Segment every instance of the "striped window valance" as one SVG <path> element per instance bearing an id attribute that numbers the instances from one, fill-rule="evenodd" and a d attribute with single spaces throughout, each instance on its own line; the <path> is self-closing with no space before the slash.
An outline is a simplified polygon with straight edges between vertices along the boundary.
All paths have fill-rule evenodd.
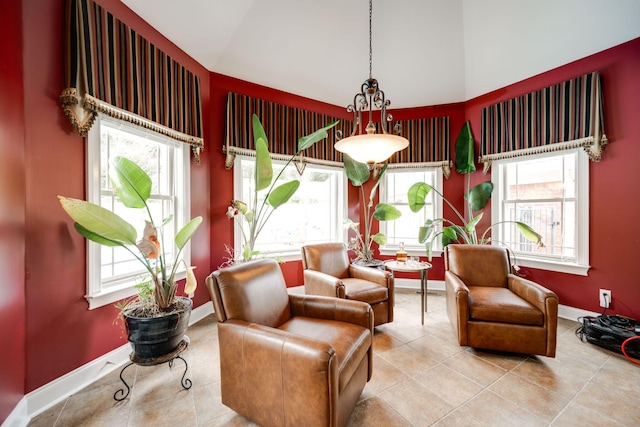
<path id="1" fill-rule="evenodd" d="M 353 127 L 352 121 L 338 118 L 230 92 L 227 98 L 227 116 L 225 145 L 223 150 L 227 155 L 225 165 L 227 169 L 232 167 L 236 155 L 255 156 L 251 119 L 254 113 L 259 117 L 267 135 L 271 157 L 280 160 L 287 160 L 297 152 L 298 139 L 313 132 L 331 122 L 338 120 L 339 124 L 331 131 L 326 139 L 318 142 L 301 154 L 295 161 L 300 172 L 306 163 L 313 163 L 342 167 L 341 153 L 334 149 L 337 129 L 344 135 L 350 135 Z M 436 166 L 449 167 L 449 117 L 442 117 L 401 121 L 397 122 L 402 126 L 402 135 L 408 138 L 410 142 L 409 148 L 401 153 L 395 155 L 389 160 L 393 167 L 432 167 Z"/>
<path id="2" fill-rule="evenodd" d="M 482 112 L 482 134 L 480 162 L 485 164 L 485 172 L 489 167 L 492 161 L 496 160 L 546 152 L 583 147 L 594 162 L 601 159 L 603 147 L 608 143 L 604 130 L 600 75 L 598 71 L 484 108 Z"/>
<path id="3" fill-rule="evenodd" d="M 400 135 L 408 139 L 409 143 L 408 148 L 394 154 L 389 161 L 391 168 L 442 167 L 445 177 L 449 178 L 451 165 L 450 156 L 449 125 L 449 117 L 437 117 L 433 118 L 424 118 L 408 120 L 400 120 L 393 123 L 401 127 Z"/>
<path id="4" fill-rule="evenodd" d="M 341 119 L 244 95 L 230 92 L 227 98 L 227 109 L 226 138 L 224 149 L 226 156 L 225 165 L 227 169 L 233 167 L 235 155 L 242 155 L 255 156 L 255 151 L 252 128 L 252 117 L 255 113 L 263 125 L 268 141 L 271 157 L 278 160 L 287 160 L 297 152 L 298 139 L 315 131 L 334 121 L 338 120 L 339 124 L 330 131 L 327 138 L 316 143 L 311 147 L 300 154 L 295 162 L 300 172 L 306 163 L 311 163 L 335 166 L 342 166 L 341 154 L 333 148 L 336 141 L 335 131 L 340 130 L 348 134 L 351 124 L 348 120 Z"/>
<path id="5" fill-rule="evenodd" d="M 99 112 L 136 124 L 192 145 L 193 151 L 198 161 L 203 142 L 200 85 L 199 78 L 138 34 L 92 0 L 66 0 L 65 5 L 65 29 L 66 35 L 65 58 L 65 88 L 60 98 L 65 113 L 74 127 L 81 135 L 86 136 Z"/>

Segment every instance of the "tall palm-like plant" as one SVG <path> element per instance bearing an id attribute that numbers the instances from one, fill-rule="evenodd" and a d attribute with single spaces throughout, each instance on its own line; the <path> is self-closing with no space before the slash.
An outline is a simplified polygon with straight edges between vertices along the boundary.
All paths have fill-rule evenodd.
<path id="1" fill-rule="evenodd" d="M 289 158 L 287 162 L 274 179 L 272 164 L 268 148 L 268 141 L 263 126 L 255 113 L 252 117 L 253 135 L 256 153 L 256 158 L 254 174 L 254 189 L 251 205 L 254 209 L 249 209 L 249 205 L 241 200 L 233 200 L 227 211 L 227 218 L 235 218 L 243 236 L 243 247 L 241 251 L 242 260 L 247 261 L 252 259 L 260 253 L 255 248 L 258 237 L 269 219 L 276 209 L 289 201 L 300 186 L 300 181 L 296 179 L 276 186 L 279 179 L 289 165 L 300 152 L 312 146 L 329 135 L 326 131 L 338 124 L 337 120 L 310 134 L 302 137 L 298 141 L 297 152 Z M 260 203 L 260 194 L 265 189 L 264 199 Z"/>
<path id="2" fill-rule="evenodd" d="M 144 267 L 149 274 L 154 285 L 153 297 L 160 311 L 170 309 L 174 301 L 177 287 L 175 276 L 181 261 L 180 253 L 202 222 L 202 217 L 198 216 L 192 219 L 177 232 L 174 241 L 178 251 L 172 264 L 167 264 L 162 236 L 157 230 L 173 219 L 168 217 L 161 223 L 155 223 L 147 202 L 151 194 L 152 182 L 147 173 L 134 162 L 124 157 L 115 157 L 110 162 L 111 166 L 109 177 L 118 199 L 128 208 L 145 209 L 148 216 L 141 241 L 137 239 L 136 228 L 115 213 L 96 204 L 77 199 L 57 196 L 64 210 L 74 221 L 74 228 L 84 237 L 99 244 L 112 247 L 122 247 L 134 256 Z M 187 282 L 185 293 L 193 292 L 197 284 L 192 269 L 187 267 Z"/>
<path id="3" fill-rule="evenodd" d="M 355 222 L 348 218 L 344 218 L 345 226 L 356 232 L 356 237 L 351 238 L 349 242 L 349 247 L 355 251 L 357 260 L 369 263 L 373 261 L 373 251 L 372 246 L 373 242 L 383 246 L 387 241 L 385 234 L 379 232 L 372 235 L 372 230 L 373 220 L 384 221 L 388 221 L 395 220 L 401 217 L 401 212 L 393 206 L 385 203 L 378 203 L 374 208 L 374 201 L 381 179 L 387 168 L 387 164 L 383 165 L 370 192 L 368 199 L 365 198 L 364 184 L 370 179 L 371 172 L 367 164 L 358 162 L 354 160 L 347 154 L 343 154 L 343 162 L 347 176 L 351 183 L 355 187 L 359 187 L 361 201 L 367 203 L 364 212 L 364 225 L 363 230 L 360 230 L 360 222 Z"/>
<path id="4" fill-rule="evenodd" d="M 452 210 L 461 224 L 445 218 L 428 219 L 419 231 L 419 242 L 425 244 L 428 258 L 431 258 L 433 244 L 436 239 L 441 236 L 443 247 L 453 242 L 468 244 L 484 244 L 492 241 L 488 234 L 493 226 L 504 223 L 514 223 L 519 231 L 526 239 L 535 243 L 539 246 L 544 246 L 541 235 L 528 225 L 519 221 L 503 221 L 495 223 L 486 228 L 479 239 L 475 228 L 482 218 L 484 213 L 474 214 L 486 206 L 490 200 L 494 185 L 489 181 L 483 182 L 470 189 L 470 174 L 476 171 L 474 141 L 468 120 L 463 127 L 457 139 L 455 148 L 456 154 L 455 165 L 457 172 L 467 175 L 464 195 L 466 216 L 461 213 L 444 195 L 425 182 L 418 182 L 412 185 L 408 192 L 408 203 L 412 212 L 417 212 L 425 206 L 428 194 L 433 190 Z M 440 225 L 444 225 L 441 230 Z"/>

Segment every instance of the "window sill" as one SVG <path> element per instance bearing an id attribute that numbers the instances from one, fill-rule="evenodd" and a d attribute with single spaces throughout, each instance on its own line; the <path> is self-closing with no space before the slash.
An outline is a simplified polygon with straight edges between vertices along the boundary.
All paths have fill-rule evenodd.
<path id="1" fill-rule="evenodd" d="M 580 265 L 576 263 L 566 263 L 544 260 L 528 258 L 521 256 L 517 256 L 515 260 L 517 265 L 525 267 L 551 271 L 564 273 L 584 276 L 588 276 L 588 272 L 591 267 L 590 265 Z"/>
<path id="2" fill-rule="evenodd" d="M 89 311 L 106 305 L 112 304 L 124 299 L 129 298 L 137 294 L 138 291 L 135 287 L 135 282 L 127 282 L 120 285 L 120 286 L 94 293 L 90 295 L 84 295 L 89 304 Z M 186 278 L 186 270 L 181 269 L 176 272 L 175 277 L 176 281 L 182 280 Z"/>
<path id="3" fill-rule="evenodd" d="M 99 292 L 94 294 L 85 296 L 89 304 L 89 311 L 109 304 L 112 304 L 123 299 L 129 298 L 137 294 L 137 290 L 132 286 L 128 286 L 123 288 L 106 291 Z"/>

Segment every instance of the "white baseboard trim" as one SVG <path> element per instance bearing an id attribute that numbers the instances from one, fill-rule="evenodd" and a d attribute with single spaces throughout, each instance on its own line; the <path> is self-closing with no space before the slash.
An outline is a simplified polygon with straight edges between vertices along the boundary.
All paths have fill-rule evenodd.
<path id="1" fill-rule="evenodd" d="M 420 290 L 420 280 L 418 279 L 394 278 L 394 287 L 398 289 Z M 445 289 L 444 280 L 427 280 L 427 291 L 433 290 L 440 291 L 444 291 Z"/>
<path id="2" fill-rule="evenodd" d="M 6 419 L 2 422 L 2 427 L 24 427 L 28 425 L 30 418 L 28 414 L 27 405 L 27 400 L 24 396 L 18 403 L 13 410 Z"/>
<path id="3" fill-rule="evenodd" d="M 25 395 L 7 419 L 3 422 L 2 427 L 25 427 L 31 419 L 41 413 L 100 378 L 117 369 L 129 361 L 131 346 L 127 343 L 60 377 Z M 194 324 L 213 313 L 213 305 L 210 301 L 192 310 L 190 318 L 189 325 Z"/>

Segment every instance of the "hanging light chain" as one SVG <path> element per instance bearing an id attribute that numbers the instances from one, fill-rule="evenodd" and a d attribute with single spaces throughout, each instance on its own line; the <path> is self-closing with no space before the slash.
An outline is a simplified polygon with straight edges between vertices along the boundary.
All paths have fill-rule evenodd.
<path id="1" fill-rule="evenodd" d="M 372 79 L 372 0 L 369 0 L 369 78 Z"/>

